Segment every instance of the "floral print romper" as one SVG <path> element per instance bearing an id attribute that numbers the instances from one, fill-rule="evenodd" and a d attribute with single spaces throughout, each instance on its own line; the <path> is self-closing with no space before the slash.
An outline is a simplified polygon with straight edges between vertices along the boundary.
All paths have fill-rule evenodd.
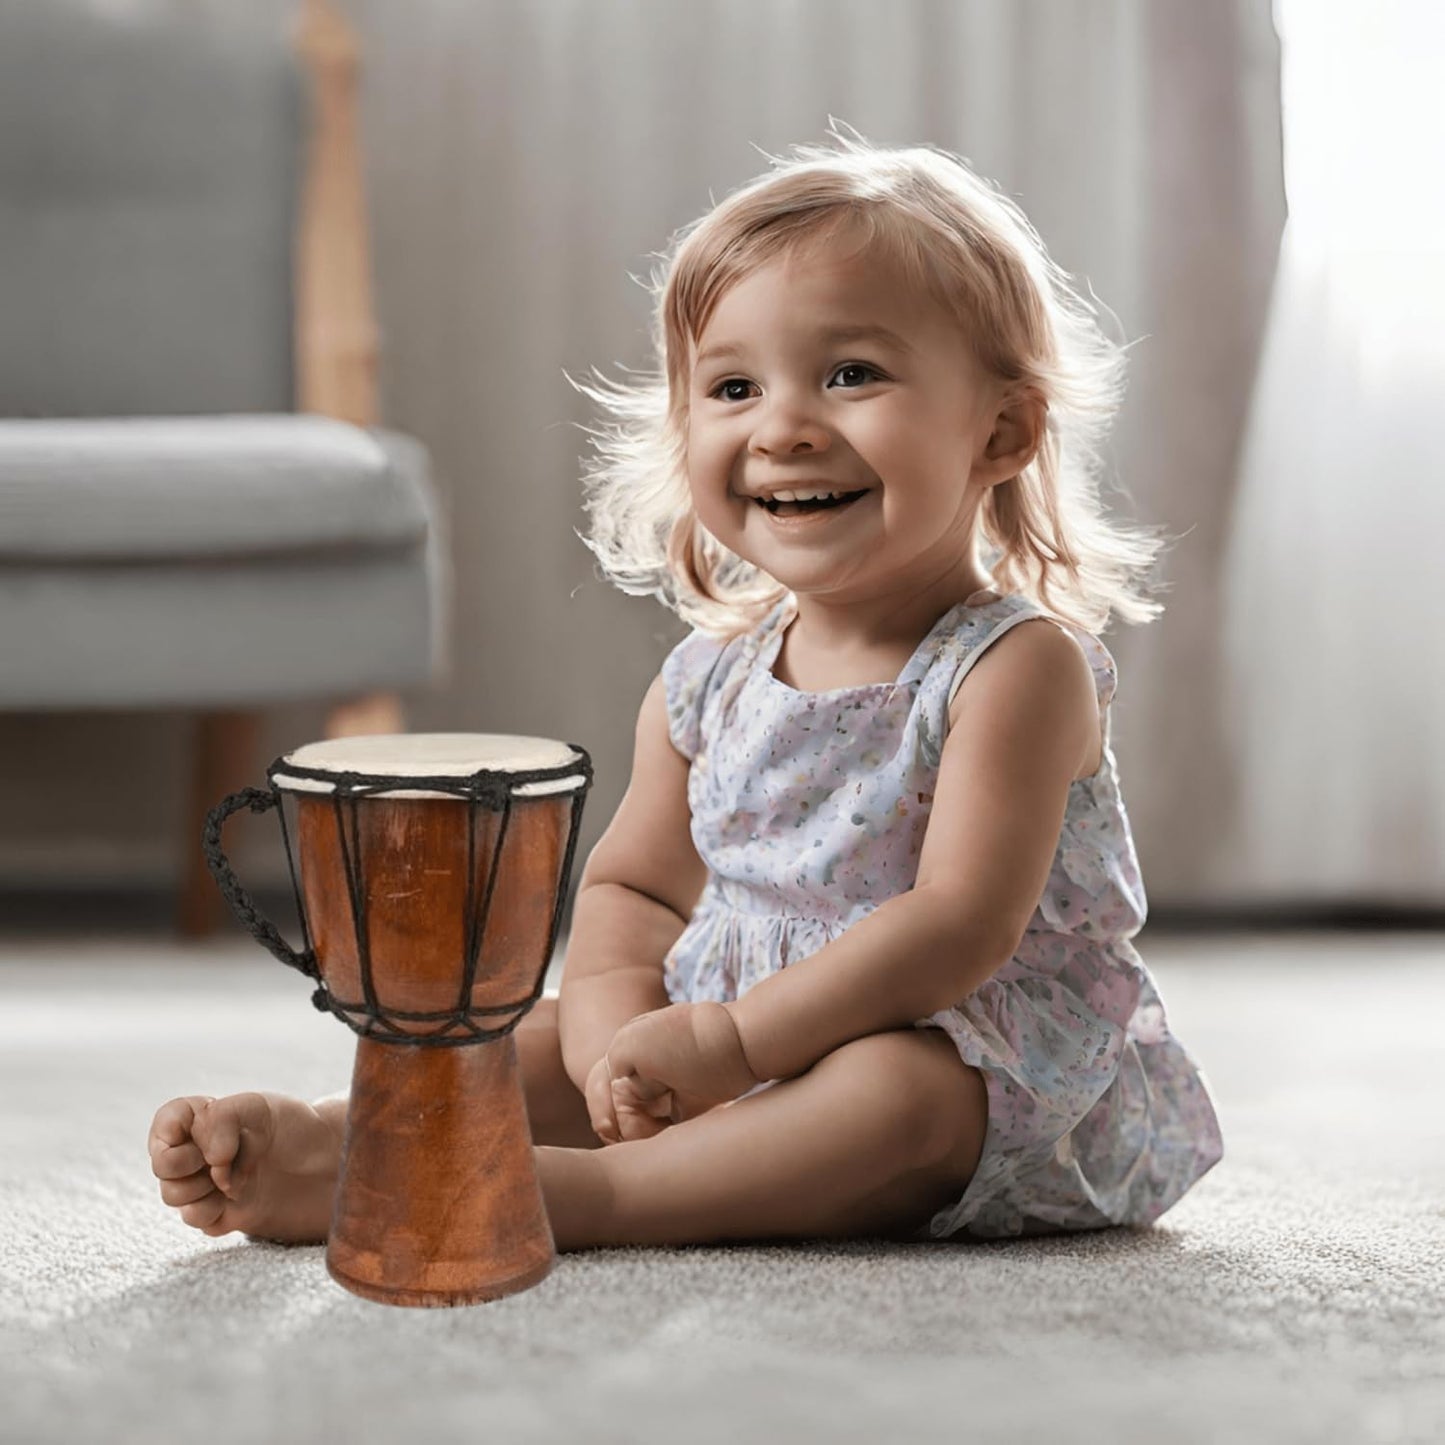
<path id="1" fill-rule="evenodd" d="M 917 1231 L 918 1239 L 991 1238 L 1153 1222 L 1223 1157 L 1220 1123 L 1202 1070 L 1170 1029 L 1154 979 L 1129 940 L 1145 922 L 1146 901 L 1109 738 L 1109 705 L 1117 683 L 1114 659 L 1098 639 L 1020 596 L 978 593 L 939 617 L 896 681 L 811 693 L 797 691 L 772 674 L 785 629 L 797 614 L 791 593 L 752 631 L 725 641 L 696 630 L 670 651 L 662 667 L 671 740 L 691 764 L 688 787 L 692 837 L 709 876 L 689 922 L 665 959 L 665 981 L 671 1001 L 732 1000 L 772 973 L 819 950 L 885 899 L 913 887 L 954 692 L 988 646 L 1026 618 L 1047 617 L 1077 637 L 1094 671 L 1104 732 L 1103 762 L 1097 774 L 1073 782 L 1048 883 L 1014 957 L 967 997 L 913 1025 L 942 1028 L 987 1084 L 989 1115 L 981 1160 L 965 1191 Z"/>

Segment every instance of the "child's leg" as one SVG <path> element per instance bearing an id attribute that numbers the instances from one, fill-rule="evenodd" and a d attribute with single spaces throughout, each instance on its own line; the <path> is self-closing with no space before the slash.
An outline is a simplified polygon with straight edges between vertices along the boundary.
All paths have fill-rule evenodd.
<path id="1" fill-rule="evenodd" d="M 592 1128 L 583 1096 L 566 1072 L 562 1056 L 558 1026 L 558 997 L 542 996 L 514 1031 L 519 1068 L 533 1144 L 599 1150 L 603 1144 Z"/>
<path id="2" fill-rule="evenodd" d="M 276 1093 L 245 1093 L 218 1100 L 200 1096 L 172 1100 L 157 1111 L 148 1143 L 163 1202 L 178 1208 L 184 1221 L 213 1236 L 239 1230 L 255 1236 L 286 1242 L 320 1242 L 328 1235 L 349 1097 L 345 1090 L 310 1103 Z M 520 1076 L 534 1143 L 580 1149 L 599 1149 L 602 1143 L 592 1131 L 583 1099 L 563 1068 L 558 1032 L 556 997 L 542 997 L 514 1031 Z"/>
<path id="3" fill-rule="evenodd" d="M 989 1105 L 981 1074 L 963 1064 L 951 1040 L 937 1029 L 890 1031 L 855 1040 L 822 1059 L 807 1073 L 660 1131 L 653 1137 L 612 1145 L 596 1153 L 538 1147 L 538 1168 L 558 1249 L 797 1237 L 910 1236 L 938 1209 L 961 1195 L 981 1155 Z"/>

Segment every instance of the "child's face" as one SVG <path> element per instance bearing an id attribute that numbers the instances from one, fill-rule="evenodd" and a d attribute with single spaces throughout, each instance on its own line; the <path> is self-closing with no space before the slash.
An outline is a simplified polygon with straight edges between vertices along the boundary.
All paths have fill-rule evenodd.
<path id="1" fill-rule="evenodd" d="M 689 394 L 687 469 L 693 504 L 701 521 L 720 542 L 796 593 L 837 602 L 877 597 L 909 582 L 933 583 L 953 569 L 973 566 L 973 518 L 985 487 L 1002 478 L 984 455 L 1002 390 L 980 368 L 948 314 L 929 301 L 906 294 L 877 261 L 848 260 L 837 245 L 809 261 L 785 257 L 746 276 L 723 295 L 695 348 Z M 774 515 L 755 499 L 781 489 L 867 493 L 845 506 L 798 516 Z M 830 329 L 867 324 L 886 326 L 910 349 L 871 337 L 829 338 Z M 714 346 L 737 345 L 733 355 L 709 356 Z"/>

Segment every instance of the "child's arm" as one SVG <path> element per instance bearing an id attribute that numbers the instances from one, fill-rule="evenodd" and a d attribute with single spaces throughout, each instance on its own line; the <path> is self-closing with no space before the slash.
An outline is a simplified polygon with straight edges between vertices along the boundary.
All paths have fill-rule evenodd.
<path id="1" fill-rule="evenodd" d="M 665 1007 L 670 1003 L 663 980 L 662 960 L 685 925 L 670 910 L 620 885 L 595 885 L 576 899 L 558 1005 L 558 1028 L 565 1070 L 579 1090 L 621 1026 L 639 1014 Z M 585 969 L 590 962 L 594 971 L 574 974 L 574 965 Z"/>
<path id="2" fill-rule="evenodd" d="M 823 949 L 763 980 L 726 1007 L 733 1015 L 749 1065 L 760 1079 L 791 1078 L 851 1039 L 909 1025 L 966 997 L 1012 957 L 1041 897 L 1060 838 L 1070 783 L 1098 751 L 1098 699 L 1092 672 L 1080 645 L 1052 621 L 1041 619 L 1016 625 L 987 650 L 956 695 L 914 888 L 888 900 Z"/>
<path id="3" fill-rule="evenodd" d="M 633 768 L 629 785 L 609 826 L 591 852 L 579 884 L 559 994 L 558 1024 L 564 1067 L 579 1090 L 621 1026 L 635 1016 L 670 1004 L 662 978 L 665 956 L 686 925 L 706 880 L 706 868 L 692 844 L 687 796 L 688 762 L 673 746 L 668 731 L 664 685 L 659 674 L 644 697 L 636 724 Z"/>

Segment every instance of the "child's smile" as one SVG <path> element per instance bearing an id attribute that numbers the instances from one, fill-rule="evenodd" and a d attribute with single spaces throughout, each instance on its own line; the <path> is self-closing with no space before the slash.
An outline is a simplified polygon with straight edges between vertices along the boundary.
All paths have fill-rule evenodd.
<path id="1" fill-rule="evenodd" d="M 858 504 L 878 494 L 876 489 L 847 490 L 804 486 L 793 489 L 781 489 L 779 493 L 755 498 L 756 502 L 786 535 L 789 531 L 803 531 L 828 519 L 836 519 L 856 509 Z"/>

